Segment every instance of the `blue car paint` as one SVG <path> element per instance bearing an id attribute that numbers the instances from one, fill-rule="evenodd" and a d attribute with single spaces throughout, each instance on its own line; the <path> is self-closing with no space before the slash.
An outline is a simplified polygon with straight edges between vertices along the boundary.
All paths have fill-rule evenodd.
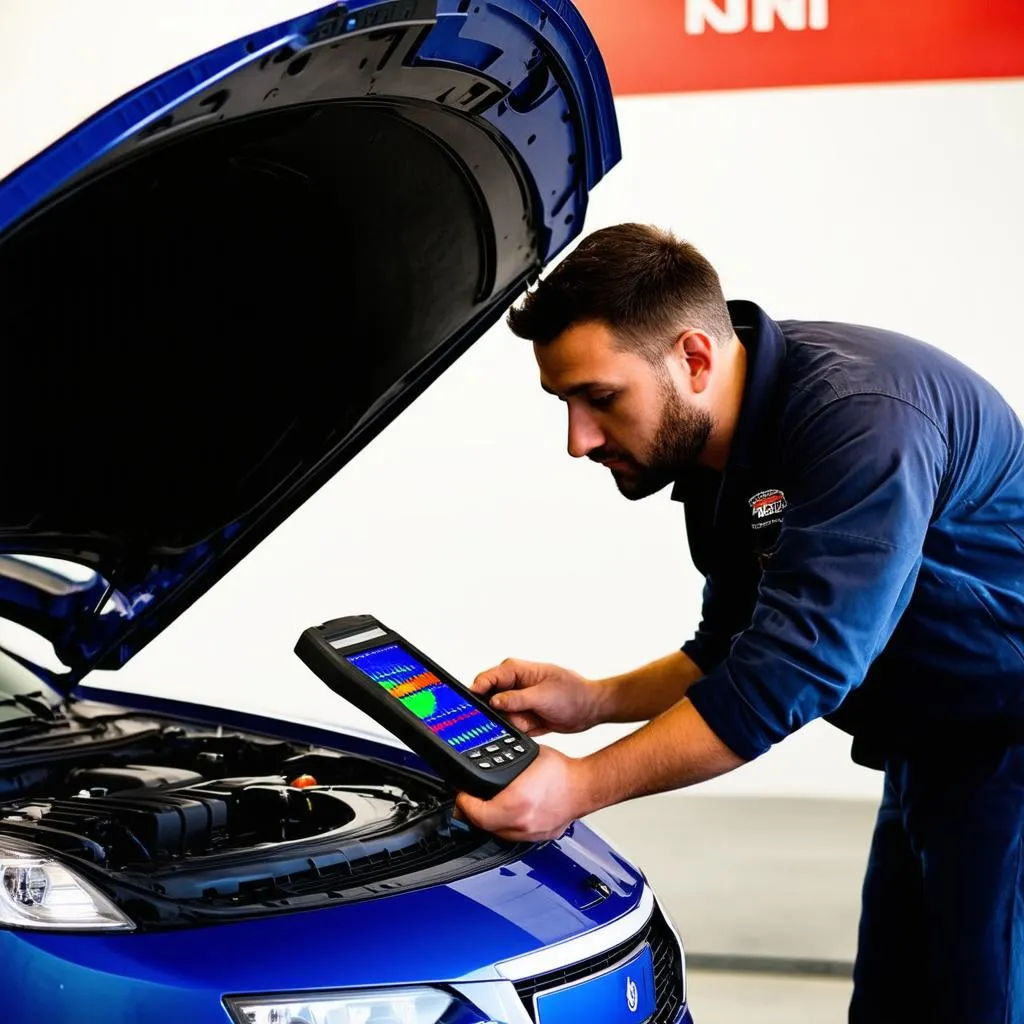
<path id="1" fill-rule="evenodd" d="M 520 861 L 449 884 L 361 903 L 188 930 L 147 933 L 50 934 L 43 932 L 0 932 L 0 959 L 9 978 L 32 978 L 32 984 L 7 986 L 4 999 L 5 1013 L 25 1019 L 44 1002 L 48 1020 L 73 1020 L 77 1009 L 88 1004 L 99 1019 L 202 1022 L 223 1020 L 222 997 L 227 994 L 439 982 L 467 976 L 498 962 L 577 935 L 620 916 L 638 904 L 642 882 L 638 872 L 612 853 L 585 825 L 577 823 L 567 838 L 531 849 Z M 594 904 L 593 891 L 582 886 L 584 876 L 596 867 L 613 894 Z"/>
<path id="2" fill-rule="evenodd" d="M 590 189 L 620 160 L 621 152 L 611 90 L 598 49 L 583 19 L 572 5 L 558 0 L 438 0 L 436 21 L 415 58 L 421 63 L 441 62 L 479 71 L 510 89 L 510 95 L 482 115 L 508 142 L 532 183 L 533 202 L 537 213 L 540 257 L 546 264 L 578 234 L 584 221 Z M 89 119 L 0 182 L 0 234 L 32 211 L 43 200 L 118 145 L 243 68 L 288 46 L 297 52 L 321 39 L 325 30 L 343 34 L 399 4 L 354 0 L 346 5 L 333 4 L 228 43 L 137 88 Z M 53 620 L 40 632 L 49 639 L 62 662 L 76 667 L 62 678 L 40 671 L 50 684 L 66 693 L 104 655 L 107 668 L 126 663 L 161 627 L 159 603 L 208 573 L 245 524 L 240 520 L 138 579 L 123 579 L 115 596 L 118 614 L 81 614 L 81 604 L 72 600 L 47 609 Z M 530 75 L 543 48 L 548 54 L 556 79 L 538 81 Z M 122 632 L 143 611 L 149 620 L 126 638 Z M 0 599 L 18 600 L 8 581 L 0 576 Z M 6 549 L 16 551 L 17 541 L 10 538 Z"/>

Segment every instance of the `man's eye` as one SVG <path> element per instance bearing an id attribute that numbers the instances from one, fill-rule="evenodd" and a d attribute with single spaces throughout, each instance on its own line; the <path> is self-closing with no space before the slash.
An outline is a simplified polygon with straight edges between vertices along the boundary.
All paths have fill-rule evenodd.
<path id="1" fill-rule="evenodd" d="M 590 405 L 601 408 L 610 406 L 616 397 L 616 393 L 607 393 L 603 394 L 590 396 Z"/>

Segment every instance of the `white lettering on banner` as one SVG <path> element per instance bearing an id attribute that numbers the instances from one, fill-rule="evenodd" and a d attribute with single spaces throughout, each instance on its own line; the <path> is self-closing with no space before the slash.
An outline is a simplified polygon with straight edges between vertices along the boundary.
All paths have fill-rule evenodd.
<path id="1" fill-rule="evenodd" d="M 806 29 L 821 30 L 827 28 L 829 19 L 828 0 L 723 0 L 704 0 L 685 0 L 685 29 L 688 34 L 702 35 L 707 27 L 718 33 L 727 34 L 742 32 L 748 25 L 748 17 L 752 12 L 752 27 L 756 32 L 773 32 L 777 24 L 791 31 L 801 31 Z"/>
<path id="2" fill-rule="evenodd" d="M 721 33 L 736 33 L 744 30 L 747 25 L 747 0 L 725 0 L 724 10 L 716 0 L 685 0 L 685 29 L 688 34 L 704 34 L 706 24 L 714 31 Z"/>
<path id="3" fill-rule="evenodd" d="M 823 30 L 827 28 L 829 23 L 829 0 L 809 0 L 808 4 L 809 12 L 809 27 L 813 30 Z"/>

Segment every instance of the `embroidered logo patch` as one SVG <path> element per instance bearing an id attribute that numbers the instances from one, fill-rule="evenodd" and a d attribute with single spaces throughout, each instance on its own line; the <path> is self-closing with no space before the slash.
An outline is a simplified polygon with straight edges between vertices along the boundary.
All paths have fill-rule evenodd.
<path id="1" fill-rule="evenodd" d="M 753 519 L 752 528 L 758 529 L 777 524 L 787 506 L 787 502 L 784 493 L 777 489 L 769 489 L 757 493 L 749 499 Z"/>

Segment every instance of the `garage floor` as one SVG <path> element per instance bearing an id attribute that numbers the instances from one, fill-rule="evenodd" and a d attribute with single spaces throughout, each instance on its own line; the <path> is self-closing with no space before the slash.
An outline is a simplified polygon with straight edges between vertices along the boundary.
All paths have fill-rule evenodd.
<path id="1" fill-rule="evenodd" d="M 689 977 L 689 1001 L 695 1024 L 814 1024 L 846 1024 L 850 985 L 847 980 L 834 978 L 802 978 L 767 975 L 751 975 L 726 972 L 691 971 Z"/>
<path id="2" fill-rule="evenodd" d="M 588 820 L 646 872 L 680 929 L 687 950 L 691 1009 L 697 1024 L 771 1024 L 776 1021 L 844 1024 L 850 989 L 850 973 L 855 952 L 860 886 L 876 809 L 871 801 L 692 796 L 678 794 L 650 797 L 598 812 Z"/>

